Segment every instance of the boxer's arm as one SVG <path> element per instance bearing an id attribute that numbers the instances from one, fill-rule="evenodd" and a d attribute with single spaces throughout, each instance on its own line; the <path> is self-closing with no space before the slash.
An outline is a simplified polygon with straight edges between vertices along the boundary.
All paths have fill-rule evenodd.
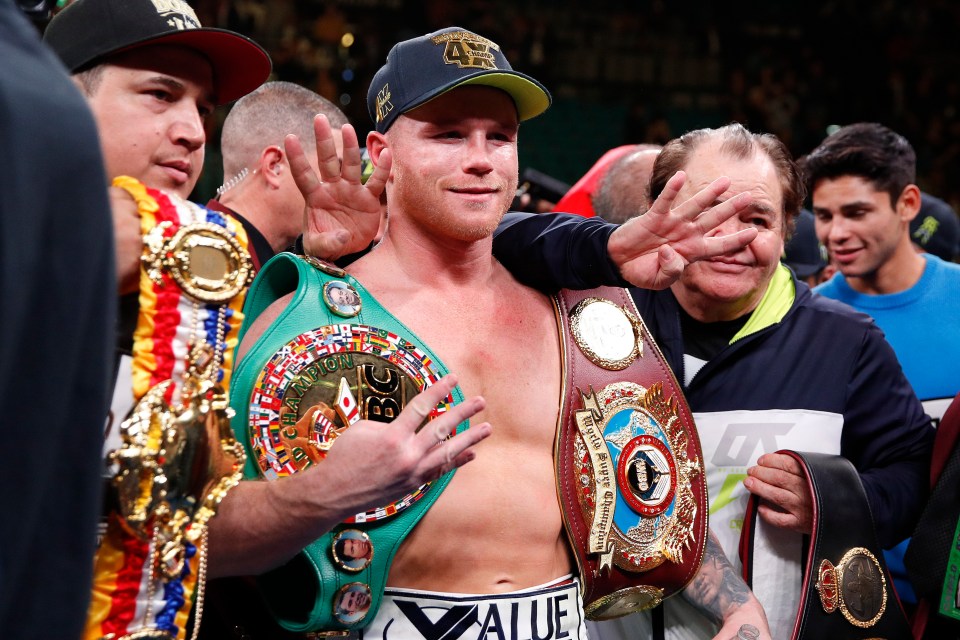
<path id="1" fill-rule="evenodd" d="M 563 287 L 577 290 L 605 286 L 629 286 L 621 277 L 617 265 L 608 257 L 607 242 L 618 226 L 595 217 L 589 218 L 572 214 L 538 214 L 511 212 L 504 217 L 494 234 L 493 255 L 510 271 L 519 282 L 546 293 L 554 293 Z"/>
<path id="2" fill-rule="evenodd" d="M 761 632 L 759 638 L 769 640 L 771 636 L 764 610 L 745 582 L 736 572 L 725 555 L 716 537 L 711 531 L 705 547 L 703 563 L 696 576 L 681 593 L 682 597 L 693 605 L 707 617 L 722 626 L 716 640 L 729 640 L 737 637 L 737 633 L 742 625 L 747 624 L 754 626 Z"/>

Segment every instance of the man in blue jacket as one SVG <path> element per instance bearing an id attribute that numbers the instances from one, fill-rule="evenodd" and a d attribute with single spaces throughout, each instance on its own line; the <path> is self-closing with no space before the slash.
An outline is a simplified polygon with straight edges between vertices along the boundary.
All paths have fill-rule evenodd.
<path id="1" fill-rule="evenodd" d="M 760 496 L 765 541 L 775 551 L 754 567 L 754 590 L 766 609 L 774 637 L 789 637 L 799 595 L 784 587 L 798 583 L 802 542 L 794 533 L 811 531 L 812 500 L 798 466 L 776 451 L 783 448 L 841 454 L 855 465 L 863 481 L 881 544 L 891 547 L 911 533 L 927 495 L 926 476 L 933 430 L 883 334 L 868 317 L 814 294 L 778 261 L 803 199 L 804 187 L 798 170 L 784 145 L 773 136 L 753 134 L 739 125 L 693 131 L 667 144 L 656 162 L 649 192 L 655 198 L 676 170 L 688 174 L 684 189 L 696 189 L 723 175 L 732 180 L 721 201 L 747 191 L 752 205 L 723 225 L 718 234 L 756 227 L 758 238 L 737 253 L 687 265 L 678 281 L 663 291 L 631 289 L 638 310 L 684 387 L 702 441 L 711 498 L 711 526 L 716 532 L 729 532 L 722 543 L 734 562 L 747 492 Z M 495 239 L 495 255 L 523 281 L 544 290 L 630 283 L 630 274 L 620 272 L 622 248 L 613 233 L 617 226 L 574 216 L 528 216 L 509 214 Z M 710 637 L 712 630 L 675 599 L 664 610 L 668 638 Z M 779 586 L 765 590 L 760 584 L 767 579 Z M 646 224 L 643 215 L 625 224 Z"/>

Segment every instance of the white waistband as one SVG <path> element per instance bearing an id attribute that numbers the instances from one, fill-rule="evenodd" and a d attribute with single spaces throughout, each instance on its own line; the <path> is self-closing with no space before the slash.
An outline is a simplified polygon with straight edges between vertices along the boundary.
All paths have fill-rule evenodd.
<path id="1" fill-rule="evenodd" d="M 542 584 L 518 590 L 496 594 L 479 594 L 457 593 L 439 592 L 406 588 L 386 587 L 385 594 L 398 595 L 419 598 L 446 599 L 452 602 L 460 602 L 466 600 L 472 600 L 483 601 L 492 598 L 527 594 L 549 589 L 558 585 L 565 586 L 574 582 L 579 583 L 578 579 L 571 574 L 563 576 Z"/>
<path id="2" fill-rule="evenodd" d="M 442 593 L 409 589 L 386 588 L 380 608 L 374 621 L 357 635 L 364 640 L 587 640 L 578 580 L 566 576 L 542 585 L 507 593 L 486 595 Z"/>

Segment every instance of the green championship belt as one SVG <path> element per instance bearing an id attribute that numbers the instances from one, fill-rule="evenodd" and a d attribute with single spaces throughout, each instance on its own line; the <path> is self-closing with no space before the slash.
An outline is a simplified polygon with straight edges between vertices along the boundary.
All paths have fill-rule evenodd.
<path id="1" fill-rule="evenodd" d="M 231 395 L 234 410 L 233 429 L 248 451 L 245 478 L 265 478 L 268 482 L 322 463 L 338 435 L 359 419 L 391 422 L 413 397 L 448 373 L 444 365 L 412 332 L 384 309 L 361 285 L 338 268 L 315 259 L 286 253 L 277 255 L 265 265 L 248 293 L 241 339 L 252 321 L 274 301 L 293 291 L 293 299 L 236 367 Z M 386 506 L 356 515 L 306 547 L 287 564 L 257 578 L 268 607 L 281 626 L 291 631 L 343 635 L 364 626 L 376 616 L 393 557 L 402 542 L 438 497 L 452 477 L 453 471 Z M 430 420 L 464 399 L 458 387 L 431 412 Z M 469 427 L 465 420 L 454 433 Z"/>

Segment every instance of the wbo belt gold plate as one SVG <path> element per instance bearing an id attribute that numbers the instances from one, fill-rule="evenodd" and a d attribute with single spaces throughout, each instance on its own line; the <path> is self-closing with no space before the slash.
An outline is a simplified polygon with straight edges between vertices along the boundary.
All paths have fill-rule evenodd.
<path id="1" fill-rule="evenodd" d="M 599 366 L 609 370 L 623 370 L 637 358 L 642 356 L 642 331 L 640 322 L 635 316 L 609 300 L 598 298 L 585 298 L 572 309 L 570 321 L 571 332 L 579 348 L 590 361 Z"/>
<path id="2" fill-rule="evenodd" d="M 581 393 L 584 409 L 576 412 L 578 435 L 575 442 L 573 463 L 581 485 L 578 495 L 585 519 L 590 527 L 588 552 L 600 554 L 599 571 L 612 564 L 629 572 L 647 572 L 665 562 L 681 563 L 684 551 L 693 539 L 697 507 L 691 479 L 703 473 L 702 461 L 687 456 L 688 434 L 678 418 L 676 404 L 664 397 L 661 382 L 648 389 L 634 383 L 623 382 L 608 385 L 598 392 Z M 658 605 L 658 599 L 645 592 L 632 595 L 631 600 L 639 599 L 636 609 Z"/>
<path id="3" fill-rule="evenodd" d="M 154 282 L 162 283 L 162 275 L 166 274 L 175 281 L 186 294 L 195 300 L 206 303 L 223 303 L 235 297 L 252 280 L 253 270 L 249 253 L 227 230 L 217 224 L 202 222 L 189 224 L 179 228 L 171 237 L 165 237 L 172 225 L 168 222 L 161 222 L 144 237 L 144 252 L 141 258 L 148 275 Z"/>

